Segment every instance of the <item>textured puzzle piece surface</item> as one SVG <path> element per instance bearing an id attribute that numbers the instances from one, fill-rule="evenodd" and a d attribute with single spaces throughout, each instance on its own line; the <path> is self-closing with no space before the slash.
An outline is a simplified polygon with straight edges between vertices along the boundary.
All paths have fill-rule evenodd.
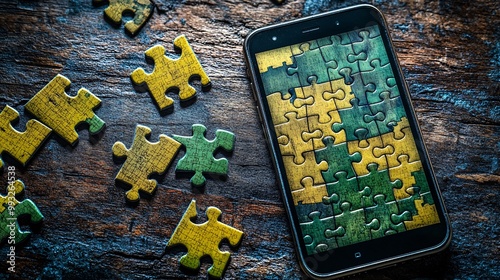
<path id="1" fill-rule="evenodd" d="M 309 214 L 311 221 L 299 224 L 303 233 L 307 251 L 310 255 L 311 254 L 319 252 L 324 252 L 328 250 L 333 249 L 338 247 L 337 242 L 335 238 L 337 236 L 341 236 L 345 233 L 344 229 L 339 227 L 335 227 L 333 217 L 320 218 L 321 212 L 315 211 Z"/>
<path id="2" fill-rule="evenodd" d="M 113 155 L 119 158 L 127 157 L 115 179 L 130 185 L 131 189 L 127 191 L 126 196 L 127 200 L 131 202 L 136 202 L 140 199 L 139 190 L 151 195 L 155 191 L 157 184 L 156 180 L 148 178 L 154 173 L 159 174 L 163 174 L 177 154 L 181 144 L 173 139 L 165 135 L 159 135 L 159 142 L 153 143 L 146 140 L 152 131 L 148 127 L 137 125 L 136 127 L 134 139 L 132 146 L 128 150 L 122 142 L 116 142 L 112 148 Z"/>
<path id="3" fill-rule="evenodd" d="M 7 105 L 0 113 L 0 155 L 5 152 L 12 156 L 17 160 L 24 165 L 27 163 L 50 134 L 52 130 L 36 120 L 29 120 L 26 124 L 26 132 L 20 132 L 14 129 L 11 124 L 19 118 L 19 113 L 11 107 Z M 3 168 L 3 162 L 0 157 L 0 168 Z"/>
<path id="4" fill-rule="evenodd" d="M 193 136 L 184 136 L 174 135 L 173 138 L 183 144 L 186 148 L 186 154 L 177 162 L 176 170 L 181 171 L 191 171 L 195 173 L 191 179 L 191 182 L 194 186 L 199 187 L 204 185 L 206 181 L 203 173 L 222 175 L 227 175 L 228 167 L 228 161 L 224 158 L 214 158 L 214 154 L 220 147 L 228 152 L 233 150 L 234 146 L 235 138 L 234 134 L 228 131 L 218 129 L 215 134 L 217 135 L 212 141 L 205 138 L 206 129 L 205 125 L 197 124 L 192 125 Z"/>
<path id="5" fill-rule="evenodd" d="M 218 208 L 212 207 L 208 207 L 206 211 L 206 215 L 208 219 L 205 223 L 199 224 L 193 223 L 192 219 L 197 218 L 196 201 L 192 200 L 182 218 L 168 242 L 167 247 L 169 247 L 180 244 L 184 245 L 187 249 L 187 254 L 183 255 L 180 260 L 181 265 L 192 270 L 198 270 L 200 266 L 200 259 L 204 256 L 209 256 L 212 260 L 213 264 L 208 270 L 209 275 L 216 278 L 221 278 L 227 266 L 230 257 L 230 253 L 219 249 L 222 240 L 227 239 L 233 247 L 239 244 L 243 235 L 243 232 L 219 221 L 220 216 L 222 212 Z"/>
<path id="6" fill-rule="evenodd" d="M 186 101 L 196 96 L 196 89 L 189 84 L 192 79 L 196 77 L 201 79 L 202 89 L 208 89 L 211 84 L 210 79 L 206 73 L 184 35 L 175 38 L 174 43 L 175 48 L 181 50 L 181 56 L 176 59 L 169 58 L 165 54 L 165 48 L 159 44 L 152 47 L 145 52 L 146 56 L 154 60 L 154 69 L 152 73 L 148 74 L 141 68 L 134 70 L 131 75 L 132 82 L 137 85 L 146 84 L 153 98 L 160 110 L 165 110 L 173 105 L 173 100 L 165 94 L 170 91 L 178 90 L 178 94 L 181 101 Z"/>
<path id="7" fill-rule="evenodd" d="M 32 223 L 38 223 L 42 221 L 44 217 L 33 201 L 26 199 L 19 202 L 15 196 L 21 193 L 24 189 L 24 182 L 17 180 L 7 186 L 7 196 L 0 196 L 0 202 L 2 203 L 0 211 L 0 241 L 12 237 L 16 245 L 23 242 L 30 236 L 31 232 L 21 230 L 20 226 L 17 219 L 21 216 L 25 215 L 29 216 L 29 221 Z M 11 237 L 13 232 L 15 236 Z"/>
<path id="8" fill-rule="evenodd" d="M 51 128 L 64 139 L 72 145 L 76 144 L 78 139 L 78 135 L 75 129 L 80 123 L 87 123 L 91 135 L 100 133 L 105 128 L 105 123 L 92 111 L 101 104 L 100 99 L 84 88 L 81 88 L 74 97 L 67 95 L 65 91 L 71 84 L 70 80 L 59 74 L 47 84 L 47 85 L 32 98 L 28 102 L 25 106 L 25 109 L 35 116 L 39 120 Z"/>
<path id="9" fill-rule="evenodd" d="M 125 23 L 125 28 L 130 34 L 135 35 L 143 26 L 147 21 L 152 14 L 154 10 L 154 6 L 152 2 L 148 0 L 93 0 L 93 5 L 101 5 L 109 2 L 109 6 L 104 10 L 105 15 L 117 26 L 121 25 L 122 19 L 123 14 L 128 14 L 133 13 L 133 19 Z"/>
<path id="10" fill-rule="evenodd" d="M 430 225 L 440 222 L 430 187 L 409 122 L 403 100 L 385 49 L 383 38 L 376 26 L 368 26 L 358 30 L 297 44 L 274 51 L 268 51 L 256 55 L 270 111 L 287 181 L 284 186 L 290 192 L 308 255 Z"/>

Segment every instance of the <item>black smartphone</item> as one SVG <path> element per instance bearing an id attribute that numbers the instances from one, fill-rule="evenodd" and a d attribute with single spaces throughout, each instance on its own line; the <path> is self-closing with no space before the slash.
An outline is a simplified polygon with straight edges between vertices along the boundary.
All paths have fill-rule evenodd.
<path id="1" fill-rule="evenodd" d="M 409 92 L 393 49 L 387 25 L 381 12 L 371 5 L 360 5 L 261 28 L 248 35 L 244 44 L 244 50 L 255 99 L 276 170 L 284 203 L 288 214 L 300 264 L 304 272 L 311 278 L 333 278 L 384 266 L 443 250 L 450 243 L 451 231 L 448 218 L 410 100 Z"/>

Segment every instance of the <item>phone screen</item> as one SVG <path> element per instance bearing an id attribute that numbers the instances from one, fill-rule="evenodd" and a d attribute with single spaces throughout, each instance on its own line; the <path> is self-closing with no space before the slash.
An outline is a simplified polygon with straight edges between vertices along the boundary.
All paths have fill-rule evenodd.
<path id="1" fill-rule="evenodd" d="M 300 225 L 299 232 L 308 255 L 319 253 L 440 223 L 439 217 L 405 108 L 378 25 L 377 24 L 343 33 L 256 53 L 255 57 L 270 113 L 274 130 L 287 180 L 287 187 L 293 201 L 292 210 Z"/>

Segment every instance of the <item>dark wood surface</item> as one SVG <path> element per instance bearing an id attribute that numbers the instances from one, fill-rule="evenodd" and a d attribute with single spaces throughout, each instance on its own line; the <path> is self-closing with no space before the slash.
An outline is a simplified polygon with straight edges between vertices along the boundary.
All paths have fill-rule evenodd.
<path id="1" fill-rule="evenodd" d="M 0 261 L 0 278 L 31 279 L 164 279 L 205 277 L 209 262 L 205 260 L 198 275 L 189 275 L 180 270 L 178 260 L 186 252 L 182 249 L 166 250 L 166 244 L 191 199 L 197 199 L 201 220 L 208 205 L 222 209 L 222 221 L 246 232 L 240 247 L 234 250 L 224 245 L 233 255 L 225 275 L 226 279 L 298 279 L 302 277 L 295 255 L 289 228 L 246 75 L 242 49 L 243 40 L 251 30 L 266 25 L 354 4 L 361 1 L 287 1 L 279 6 L 269 0 L 251 1 L 156 1 L 157 10 L 137 36 L 132 38 L 125 34 L 123 29 L 110 26 L 103 18 L 103 7 L 94 7 L 90 1 L 58 1 L 0 0 L 0 109 L 9 104 L 22 114 L 16 128 L 21 131 L 29 118 L 22 106 L 57 74 L 62 74 L 73 82 L 68 94 L 74 95 L 80 87 L 86 87 L 103 101 L 96 113 L 106 122 L 107 128 L 98 139 L 91 138 L 85 128 L 79 129 L 80 141 L 74 148 L 52 135 L 25 169 L 7 158 L 6 165 L 16 165 L 16 175 L 26 183 L 25 196 L 37 204 L 45 219 L 24 247 L 17 249 L 16 274 L 7 274 L 7 262 Z M 454 236 L 449 250 L 435 257 L 357 276 L 361 279 L 500 279 L 500 94 L 500 5 L 497 0 L 459 1 L 372 1 L 386 16 L 436 174 L 450 215 Z M 208 129 L 208 138 L 213 138 L 216 128 L 234 132 L 237 140 L 234 152 L 228 155 L 229 171 L 227 180 L 209 179 L 203 193 L 192 189 L 188 178 L 175 175 L 174 167 L 180 155 L 159 182 L 156 193 L 133 208 L 125 203 L 125 189 L 116 186 L 114 178 L 122 165 L 113 161 L 111 147 L 117 140 L 131 146 L 136 123 L 152 128 L 152 140 L 160 134 L 190 135 L 193 123 L 203 123 Z M 144 51 L 155 44 L 162 44 L 173 55 L 173 39 L 182 33 L 186 36 L 213 83 L 211 91 L 199 93 L 195 103 L 183 107 L 175 96 L 174 112 L 161 116 L 148 93 L 137 91 L 132 85 L 129 75 L 137 67 L 153 70 L 145 61 Z M 6 259 L 7 247 L 4 243 L 0 249 L 0 260 Z M 6 170 L 0 176 L 1 185 L 7 185 Z M 199 81 L 194 86 L 200 91 Z"/>

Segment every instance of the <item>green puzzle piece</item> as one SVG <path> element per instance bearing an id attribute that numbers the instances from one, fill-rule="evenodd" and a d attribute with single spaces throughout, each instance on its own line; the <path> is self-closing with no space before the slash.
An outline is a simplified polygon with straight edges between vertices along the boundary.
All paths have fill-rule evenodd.
<path id="1" fill-rule="evenodd" d="M 347 143 L 335 144 L 333 137 L 329 136 L 323 139 L 323 143 L 324 143 L 326 147 L 322 149 L 315 151 L 316 158 L 317 164 L 325 160 L 328 164 L 328 170 L 322 171 L 323 177 L 326 183 L 334 182 L 337 181 L 335 174 L 340 171 L 343 171 L 347 173 L 346 178 L 351 178 L 355 176 L 355 172 L 352 166 L 352 162 L 361 162 L 361 155 L 358 151 L 350 155 L 347 148 Z"/>
<path id="2" fill-rule="evenodd" d="M 0 200 L 3 204 L 1 209 L 0 218 L 0 241 L 13 236 L 16 245 L 24 241 L 32 233 L 29 231 L 22 231 L 18 222 L 18 217 L 25 215 L 29 215 L 31 223 L 38 223 L 42 221 L 44 217 L 43 216 L 33 201 L 26 199 L 20 202 L 14 196 L 23 192 L 24 188 L 24 182 L 17 180 L 11 185 L 9 185 L 7 189 L 14 188 L 7 196 L 0 195 Z M 9 197 L 9 195 L 13 195 L 14 197 Z"/>
<path id="3" fill-rule="evenodd" d="M 194 171 L 195 173 L 191 179 L 191 183 L 196 187 L 201 187 L 205 184 L 206 180 L 203 173 L 222 175 L 227 175 L 228 167 L 228 161 L 224 158 L 214 158 L 214 154 L 220 147 L 228 152 L 233 150 L 235 138 L 233 133 L 223 130 L 217 129 L 215 139 L 209 140 L 205 138 L 206 128 L 203 124 L 194 124 L 192 126 L 193 136 L 185 136 L 173 135 L 173 138 L 182 144 L 186 147 L 186 154 L 178 161 L 176 168 L 177 171 Z"/>
<path id="4" fill-rule="evenodd" d="M 380 227 L 379 222 L 376 218 L 372 220 L 366 225 L 365 213 L 363 209 L 351 210 L 351 205 L 347 202 L 343 202 L 340 207 L 343 213 L 335 216 L 335 221 L 336 225 L 345 230 L 345 236 L 338 236 L 337 240 L 339 247 L 345 246 L 368 240 L 370 239 L 371 229 L 376 230 Z"/>
<path id="5" fill-rule="evenodd" d="M 377 230 L 373 230 L 371 232 L 372 238 L 379 238 L 391 234 L 398 232 L 402 232 L 406 230 L 403 221 L 407 221 L 411 220 L 411 213 L 407 211 L 400 213 L 398 206 L 395 201 L 390 202 L 386 202 L 384 195 L 376 195 L 373 199 L 375 203 L 375 206 L 365 208 L 365 213 L 366 221 L 371 221 L 376 218 L 380 224 L 380 228 Z"/>
<path id="6" fill-rule="evenodd" d="M 308 254 L 311 254 L 319 252 L 324 252 L 338 247 L 335 237 L 344 235 L 345 232 L 343 228 L 335 227 L 334 219 L 332 216 L 324 218 L 320 218 L 321 214 L 319 211 L 314 211 L 309 214 L 310 221 L 300 224 L 303 236 L 306 243 L 306 247 Z"/>

